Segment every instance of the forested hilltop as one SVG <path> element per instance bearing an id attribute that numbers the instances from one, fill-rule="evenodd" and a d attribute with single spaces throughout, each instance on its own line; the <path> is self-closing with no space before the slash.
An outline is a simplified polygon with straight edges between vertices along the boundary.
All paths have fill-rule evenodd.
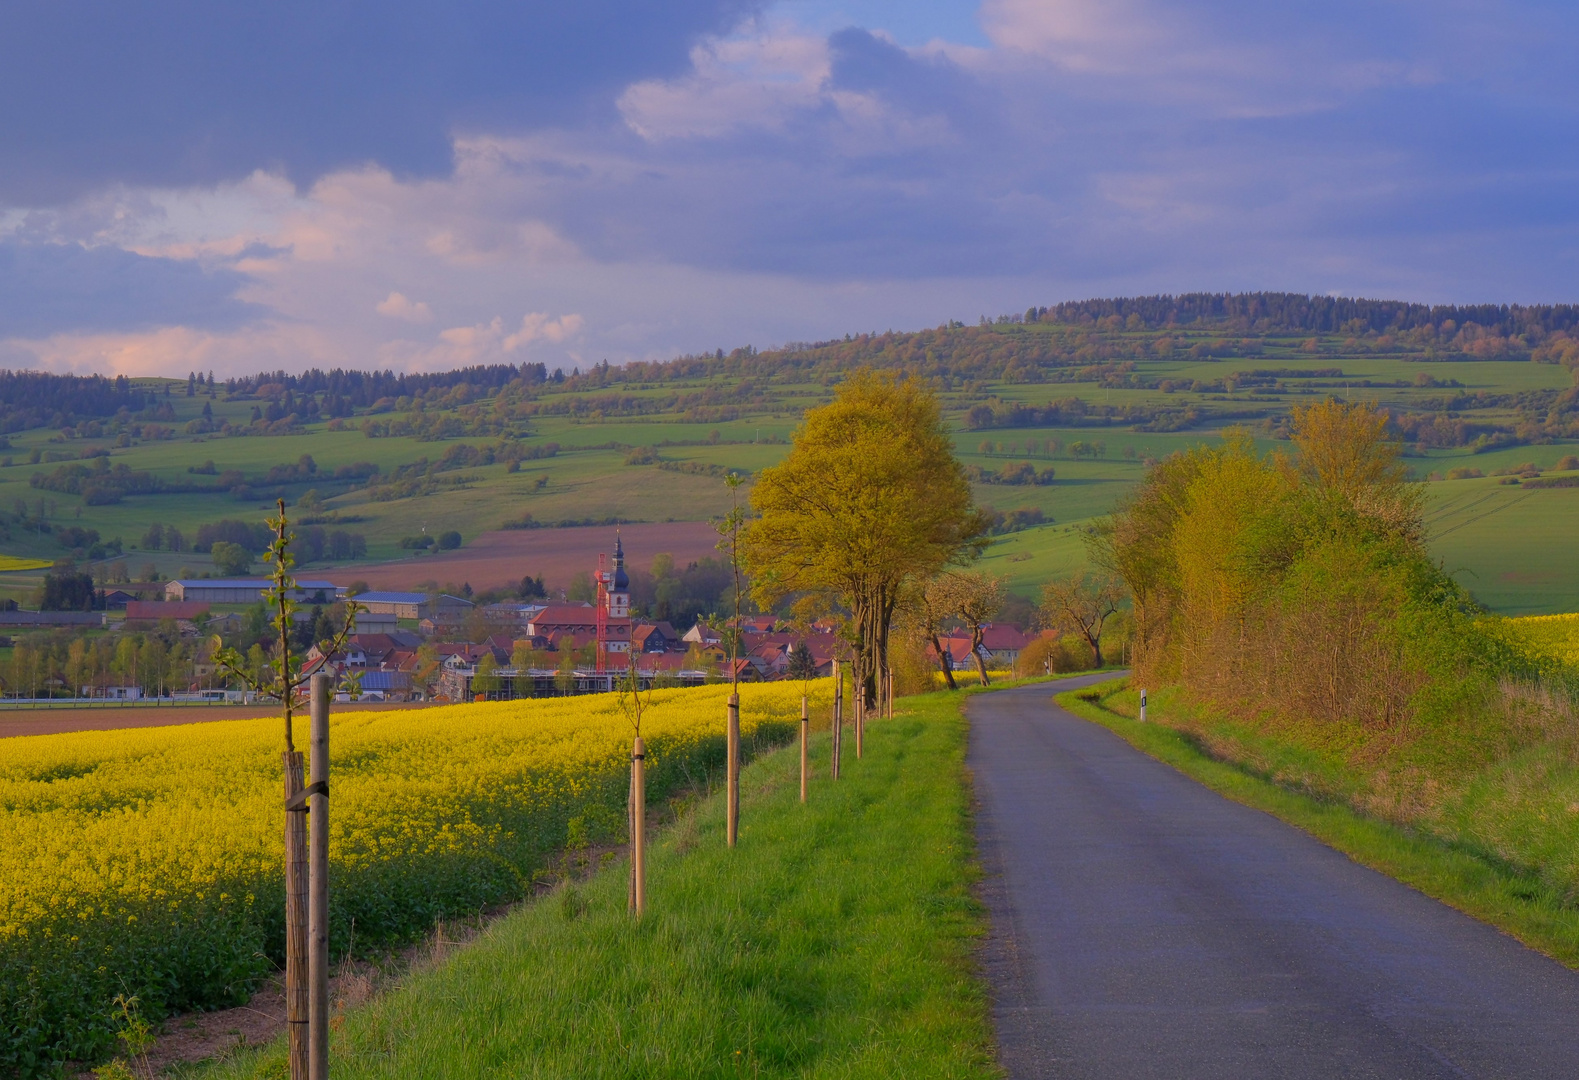
<path id="1" fill-rule="evenodd" d="M 549 371 L 543 363 L 487 365 L 419 375 L 349 369 L 265 372 L 216 384 L 212 374 L 193 373 L 181 382 L 0 371 L 0 430 L 6 433 L 135 415 L 158 421 L 160 397 L 221 389 L 227 399 L 267 402 L 257 419 L 273 425 L 293 414 L 301 422 L 390 412 L 412 402 L 437 399 L 452 406 L 514 388 L 517 397 L 585 394 L 619 386 L 655 390 L 665 384 L 720 378 L 826 381 L 851 368 L 869 365 L 906 367 L 943 382 L 946 389 L 990 382 L 1014 384 L 1097 382 L 1111 388 L 1167 388 L 1161 378 L 1148 381 L 1123 363 L 1176 359 L 1236 359 L 1275 356 L 1377 356 L 1416 361 L 1527 360 L 1572 366 L 1579 362 L 1579 307 L 1572 305 L 1441 305 L 1283 293 L 1196 294 L 1070 301 L 968 325 L 957 322 L 919 331 L 848 334 L 844 338 L 760 351 L 751 346 L 615 367 L 604 363 L 579 372 Z M 725 418 L 718 406 L 763 404 L 765 399 L 754 383 L 717 393 L 599 400 L 595 407 L 606 416 L 693 410 L 702 423 Z M 523 412 L 587 412 L 587 406 L 569 399 Z M 1236 379 L 1240 387 L 1275 383 L 1284 373 L 1273 371 Z M 1435 412 L 1476 407 L 1449 396 Z"/>

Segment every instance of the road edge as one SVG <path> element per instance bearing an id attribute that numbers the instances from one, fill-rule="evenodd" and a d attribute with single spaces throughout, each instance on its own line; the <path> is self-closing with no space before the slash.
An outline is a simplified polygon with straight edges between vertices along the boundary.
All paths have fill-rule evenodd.
<path id="1" fill-rule="evenodd" d="M 1323 801 L 1282 786 L 1246 768 L 1209 754 L 1184 732 L 1162 723 L 1144 723 L 1102 705 L 1103 699 L 1128 685 L 1125 677 L 1055 694 L 1055 702 L 1070 714 L 1108 729 L 1128 744 L 1230 800 L 1266 813 L 1304 832 L 1357 863 L 1384 874 L 1417 891 L 1497 929 L 1526 946 L 1579 971 L 1579 909 L 1564 906 L 1559 895 L 1532 876 L 1522 874 L 1441 841 L 1359 813 L 1339 803 Z"/>

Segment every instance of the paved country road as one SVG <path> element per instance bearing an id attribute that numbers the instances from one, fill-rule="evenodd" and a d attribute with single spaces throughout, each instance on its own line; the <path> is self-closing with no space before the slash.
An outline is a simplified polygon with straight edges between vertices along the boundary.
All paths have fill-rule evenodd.
<path id="1" fill-rule="evenodd" d="M 1045 684 L 975 696 L 967 707 L 991 933 L 986 960 L 1003 1063 L 1013 1078 L 1390 1078 L 1488 1077 L 1579 1078 L 1579 976 L 1491 928 L 1364 867 L 1272 817 L 1224 799 L 1103 730 L 1056 707 Z"/>

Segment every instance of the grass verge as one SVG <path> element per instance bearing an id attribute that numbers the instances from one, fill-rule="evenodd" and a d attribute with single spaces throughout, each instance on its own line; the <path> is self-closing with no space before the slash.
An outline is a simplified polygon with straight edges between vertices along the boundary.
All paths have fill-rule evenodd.
<path id="1" fill-rule="evenodd" d="M 725 848 L 722 799 L 702 800 L 659 836 L 649 854 L 649 913 L 638 923 L 627 914 L 623 862 L 580 886 L 565 887 L 493 924 L 477 942 L 365 1006 L 338 1018 L 331 1045 L 336 1077 L 893 1077 L 996 1077 L 988 1005 L 972 956 L 986 917 L 972 897 L 973 846 L 964 763 L 966 725 L 960 709 L 965 693 L 905 698 L 897 718 L 869 726 L 864 759 L 856 760 L 848 737 L 843 780 L 830 783 L 827 736 L 813 739 L 813 782 L 807 806 L 798 801 L 798 751 L 794 746 L 762 757 L 743 771 L 741 845 Z M 208 1079 L 284 1076 L 283 1050 L 277 1044 L 200 1071 Z"/>
<path id="2" fill-rule="evenodd" d="M 1145 725 L 1116 706 L 1127 681 L 1117 681 L 1056 696 L 1058 703 L 1076 715 L 1106 727 L 1138 749 L 1171 766 L 1226 797 L 1268 813 L 1308 833 L 1361 864 L 1373 868 L 1467 914 L 1498 927 L 1521 942 L 1573 968 L 1579 968 L 1579 911 L 1554 887 L 1485 853 L 1365 815 L 1342 803 L 1285 787 L 1251 766 L 1212 755 L 1194 734 L 1171 726 L 1153 694 Z"/>

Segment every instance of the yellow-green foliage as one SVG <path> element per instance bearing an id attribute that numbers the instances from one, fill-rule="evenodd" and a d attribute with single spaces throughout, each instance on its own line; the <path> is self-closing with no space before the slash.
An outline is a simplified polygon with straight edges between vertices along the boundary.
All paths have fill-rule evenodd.
<path id="1" fill-rule="evenodd" d="M 93 1059 L 113 1044 L 110 1014 L 116 993 L 136 993 L 152 1017 L 172 1009 L 230 1004 L 241 1000 L 283 948 L 281 724 L 274 719 L 11 739 L 0 746 L 0 965 L 0 1073 L 31 1070 L 64 1056 Z M 337 715 L 332 722 L 331 829 L 333 947 L 375 945 L 410 939 L 444 915 L 476 910 L 521 896 L 547 854 L 563 846 L 570 831 L 587 839 L 587 822 L 621 821 L 625 801 L 632 726 L 615 694 Z M 653 800 L 722 764 L 726 685 L 655 692 L 642 720 Z M 798 720 L 801 685 L 742 686 L 742 730 L 752 742 L 782 740 Z M 811 683 L 819 717 L 831 684 Z"/>
<path id="2" fill-rule="evenodd" d="M 1103 559 L 1124 578 L 1134 598 L 1136 671 L 1152 685 L 1174 683 L 1241 716 L 1273 716 L 1399 730 L 1426 714 L 1464 713 L 1466 701 L 1486 692 L 1487 679 L 1468 680 L 1467 670 L 1496 668 L 1495 643 L 1479 640 L 1464 616 L 1469 606 L 1459 587 L 1431 561 L 1423 543 L 1418 489 L 1407 483 L 1396 446 L 1385 440 L 1385 416 L 1375 409 L 1330 401 L 1294 411 L 1295 456 L 1262 456 L 1244 434 L 1158 462 L 1131 500 L 1114 515 L 1102 539 Z"/>
<path id="3" fill-rule="evenodd" d="M 1506 624 L 1513 634 L 1533 652 L 1569 664 L 1579 664 L 1579 613 L 1521 617 L 1506 620 Z"/>

